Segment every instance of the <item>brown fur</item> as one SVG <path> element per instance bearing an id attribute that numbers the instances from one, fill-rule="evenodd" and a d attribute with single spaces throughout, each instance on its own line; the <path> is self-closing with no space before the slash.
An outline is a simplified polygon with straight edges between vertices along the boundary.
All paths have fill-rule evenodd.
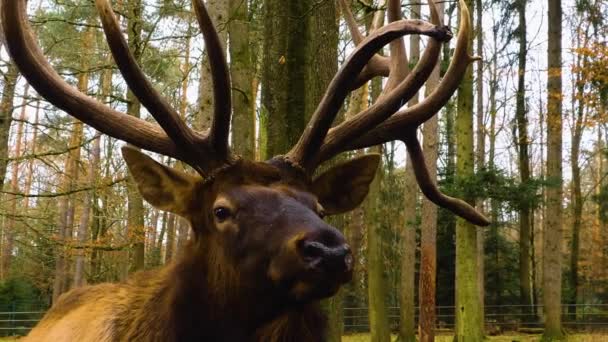
<path id="1" fill-rule="evenodd" d="M 195 236 L 178 261 L 158 270 L 138 273 L 123 284 L 103 284 L 75 289 L 62 296 L 24 341 L 40 341 L 136 341 L 181 342 L 208 341 L 321 342 L 325 340 L 325 320 L 318 304 L 320 299 L 333 295 L 344 282 L 350 279 L 350 271 L 336 274 L 310 267 L 298 250 L 298 242 L 304 238 L 330 245 L 345 246 L 344 236 L 319 218 L 319 210 L 323 205 L 312 190 L 314 182 L 295 169 L 264 163 L 240 162 L 206 180 L 189 176 L 161 165 L 139 153 L 127 150 L 125 158 L 142 194 L 150 203 L 178 213 L 190 221 Z M 218 203 L 234 212 L 229 219 L 220 221 L 214 216 L 214 208 Z M 372 179 L 353 179 L 354 187 L 367 186 Z M 323 186 L 331 186 L 326 175 Z M 374 168 L 378 164 L 371 161 L 369 168 Z M 331 193 L 324 188 L 324 197 Z"/>
<path id="2" fill-rule="evenodd" d="M 63 295 L 24 341 L 97 341 L 156 341 L 160 342 L 215 341 L 323 341 L 324 331 L 324 318 L 316 304 L 306 304 L 292 308 L 281 304 L 280 298 L 272 298 L 269 294 L 239 286 L 239 279 L 234 270 L 227 269 L 217 260 L 205 266 L 205 261 L 223 257 L 209 255 L 218 253 L 211 248 L 208 253 L 197 253 L 198 248 L 190 248 L 181 260 L 170 266 L 159 270 L 138 273 L 124 284 L 103 284 L 75 289 Z M 211 268 L 220 268 L 222 272 L 212 271 Z M 206 279 L 204 275 L 214 275 Z"/>

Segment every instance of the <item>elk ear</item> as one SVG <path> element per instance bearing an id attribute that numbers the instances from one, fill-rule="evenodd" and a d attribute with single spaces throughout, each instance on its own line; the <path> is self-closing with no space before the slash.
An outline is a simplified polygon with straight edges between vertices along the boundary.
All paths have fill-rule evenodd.
<path id="1" fill-rule="evenodd" d="M 375 176 L 380 160 L 380 154 L 369 154 L 348 161 L 333 167 L 316 178 L 313 182 L 312 188 L 320 203 L 324 207 L 326 215 L 333 215 L 343 213 L 355 209 L 365 198 L 369 191 L 369 187 Z"/>
<path id="2" fill-rule="evenodd" d="M 145 200 L 156 208 L 184 216 L 188 213 L 190 203 L 193 197 L 197 178 L 172 168 L 162 165 L 138 150 L 129 146 L 122 147 L 122 153 L 131 174 L 136 183 L 140 193 Z"/>

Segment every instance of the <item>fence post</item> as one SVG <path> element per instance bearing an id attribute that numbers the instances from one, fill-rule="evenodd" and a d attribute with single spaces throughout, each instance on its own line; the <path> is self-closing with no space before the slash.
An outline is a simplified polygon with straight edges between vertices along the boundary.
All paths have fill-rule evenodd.
<path id="1" fill-rule="evenodd" d="M 12 302 L 11 305 L 11 311 L 9 315 L 9 321 L 10 319 L 9 325 L 11 329 L 9 330 L 14 331 L 15 329 L 15 302 Z"/>

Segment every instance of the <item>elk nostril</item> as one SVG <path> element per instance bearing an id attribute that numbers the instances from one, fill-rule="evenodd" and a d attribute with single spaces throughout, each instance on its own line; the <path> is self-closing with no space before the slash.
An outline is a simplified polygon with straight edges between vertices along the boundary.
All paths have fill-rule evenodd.
<path id="1" fill-rule="evenodd" d="M 306 241 L 302 243 L 300 249 L 300 253 L 302 257 L 310 259 L 318 258 L 324 256 L 326 248 L 322 243 L 314 241 Z"/>

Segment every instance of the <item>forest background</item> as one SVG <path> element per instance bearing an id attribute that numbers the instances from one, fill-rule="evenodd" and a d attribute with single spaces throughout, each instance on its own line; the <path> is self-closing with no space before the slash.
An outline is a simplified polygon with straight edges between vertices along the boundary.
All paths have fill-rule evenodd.
<path id="1" fill-rule="evenodd" d="M 467 0 L 476 32 L 470 47 L 483 61 L 474 64 L 454 99 L 420 131 L 428 164 L 444 192 L 469 199 L 492 219 L 489 228 L 470 227 L 447 211 L 436 208 L 420 195 L 402 143 L 394 142 L 375 149 L 383 154 L 383 163 L 365 204 L 350 214 L 330 219 L 346 233 L 357 258 L 355 280 L 327 304 L 334 336 L 370 331 L 373 341 L 386 341 L 391 330 L 406 342 L 419 322 L 423 336 L 425 327 L 469 329 L 456 325 L 454 308 L 459 288 L 474 286 L 479 296 L 472 304 L 478 317 L 486 316 L 486 325 L 474 324 L 478 332 L 545 325 L 545 333 L 560 335 L 563 322 L 583 322 L 608 326 L 608 258 L 608 21 L 608 3 L 601 0 L 544 1 Z M 187 223 L 169 212 L 161 212 L 144 203 L 131 182 L 119 152 L 122 142 L 102 135 L 48 104 L 25 82 L 2 45 L 0 55 L 0 312 L 42 312 L 62 293 L 74 287 L 108 281 L 121 281 L 134 272 L 163 265 L 178 257 L 190 234 Z M 338 0 L 208 0 L 207 4 L 226 47 L 233 84 L 234 109 L 231 145 L 243 157 L 260 159 L 285 152 L 297 139 L 335 72 L 354 46 Z M 137 60 L 160 91 L 193 127 L 206 130 L 213 106 L 204 46 L 188 0 L 115 0 L 114 5 Z M 110 55 L 91 0 L 29 0 L 30 18 L 44 51 L 56 69 L 74 86 L 119 110 L 152 120 L 126 87 Z M 348 98 L 342 117 L 353 115 L 375 101 L 383 82 L 376 78 Z M 352 10 L 363 32 L 369 30 L 373 16 L 384 17 L 384 1 L 342 1 Z M 417 1 L 401 1 L 404 17 L 427 17 L 429 7 Z M 447 25 L 457 31 L 457 1 L 439 1 Z M 427 38 L 406 37 L 410 63 L 414 65 Z M 451 58 L 454 42 L 445 45 L 439 71 L 443 74 Z M 456 270 L 469 261 L 476 272 L 456 279 Z M 464 173 L 459 162 L 468 155 L 474 160 L 474 172 Z M 183 164 L 157 155 L 159 161 L 182 169 Z M 23 315 L 23 320 L 36 321 L 36 315 Z M 419 98 L 434 86 L 431 80 Z"/>

